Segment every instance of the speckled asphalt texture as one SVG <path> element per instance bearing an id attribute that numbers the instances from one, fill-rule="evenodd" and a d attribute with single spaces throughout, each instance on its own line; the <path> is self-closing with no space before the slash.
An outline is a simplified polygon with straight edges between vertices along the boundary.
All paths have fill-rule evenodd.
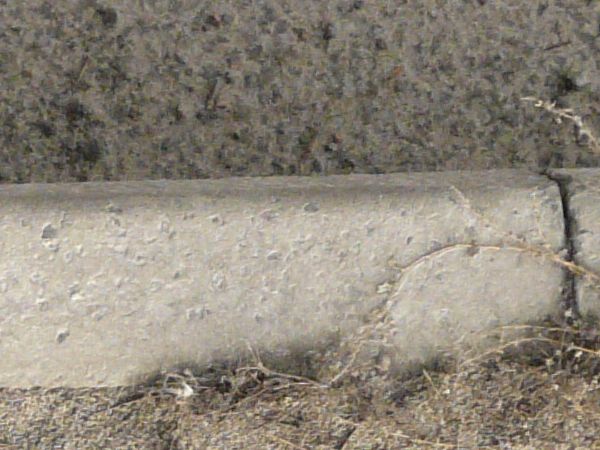
<path id="1" fill-rule="evenodd" d="M 578 167 L 598 165 L 600 157 L 579 141 L 571 123 L 556 124 L 549 115 L 520 100 L 524 95 L 557 101 L 559 106 L 573 108 L 592 129 L 600 130 L 600 2 L 593 0 L 535 1 L 436 0 L 402 1 L 347 0 L 341 1 L 234 1 L 148 0 L 18 1 L 0 0 L 0 182 L 63 181 L 220 177 L 234 175 L 300 175 L 516 167 Z"/>

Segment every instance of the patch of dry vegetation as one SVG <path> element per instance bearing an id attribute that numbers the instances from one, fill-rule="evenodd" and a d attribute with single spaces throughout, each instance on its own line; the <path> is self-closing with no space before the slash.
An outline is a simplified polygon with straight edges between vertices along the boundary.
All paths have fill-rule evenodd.
<path id="1" fill-rule="evenodd" d="M 534 97 L 522 97 L 521 101 L 534 102 L 534 107 L 543 109 L 553 115 L 557 124 L 561 124 L 563 120 L 571 121 L 574 124 L 578 140 L 582 140 L 593 152 L 600 153 L 600 143 L 593 133 L 591 129 L 584 123 L 582 117 L 574 113 L 574 110 L 570 108 L 561 108 L 557 107 L 556 102 L 545 101 Z"/>
<path id="2" fill-rule="evenodd" d="M 221 449 L 274 448 L 291 449 L 484 448 L 594 448 L 600 444 L 595 434 L 600 422 L 600 341 L 596 327 L 582 323 L 575 328 L 548 323 L 530 327 L 533 334 L 529 338 L 506 343 L 485 354 L 464 354 L 457 358 L 441 360 L 416 374 L 403 377 L 382 374 L 369 376 L 351 371 L 334 388 L 319 380 L 272 370 L 256 359 L 236 367 L 221 365 L 196 374 L 189 371 L 166 374 L 144 385 L 119 389 L 51 390 L 0 391 L 0 442 L 9 448 L 124 448 Z"/>

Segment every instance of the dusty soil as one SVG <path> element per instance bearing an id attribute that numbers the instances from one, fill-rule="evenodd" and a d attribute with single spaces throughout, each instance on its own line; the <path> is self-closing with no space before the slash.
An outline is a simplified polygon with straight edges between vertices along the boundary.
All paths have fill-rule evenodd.
<path id="1" fill-rule="evenodd" d="M 597 350 L 599 341 L 594 329 L 544 328 L 533 337 L 476 357 L 441 361 L 410 376 L 393 376 L 361 369 L 350 371 L 339 385 L 329 386 L 299 375 L 272 372 L 265 366 L 215 367 L 202 373 L 166 374 L 139 386 L 105 389 L 5 389 L 0 391 L 0 448 L 86 449 L 91 448 L 132 449 L 286 449 L 493 448 L 553 449 L 600 448 L 600 392 Z"/>

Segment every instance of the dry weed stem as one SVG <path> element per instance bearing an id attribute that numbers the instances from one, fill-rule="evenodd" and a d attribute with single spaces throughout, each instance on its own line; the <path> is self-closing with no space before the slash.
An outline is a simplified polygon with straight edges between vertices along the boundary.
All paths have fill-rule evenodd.
<path id="1" fill-rule="evenodd" d="M 577 128 L 578 138 L 587 137 L 588 146 L 591 150 L 597 153 L 600 153 L 600 143 L 589 128 L 584 124 L 582 118 L 574 113 L 573 109 L 564 109 L 556 107 L 556 102 L 551 102 L 538 99 L 534 97 L 521 97 L 522 101 L 534 102 L 534 107 L 544 109 L 555 116 L 556 123 L 561 124 L 563 119 L 573 122 Z"/>

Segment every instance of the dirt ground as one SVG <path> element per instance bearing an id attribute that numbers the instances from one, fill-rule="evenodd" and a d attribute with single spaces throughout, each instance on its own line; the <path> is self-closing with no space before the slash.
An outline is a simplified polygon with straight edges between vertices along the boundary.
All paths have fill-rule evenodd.
<path id="1" fill-rule="evenodd" d="M 0 448 L 81 449 L 341 449 L 449 448 L 563 449 L 600 448 L 600 406 L 598 350 L 600 343 L 594 328 L 554 326 L 546 324 L 529 337 L 498 347 L 495 351 L 452 360 L 442 360 L 409 376 L 392 376 L 386 372 L 362 368 L 350 371 L 336 384 L 270 370 L 258 360 L 252 366 L 236 367 L 216 366 L 196 375 L 188 371 L 162 375 L 142 385 L 121 388 L 0 390 Z"/>

